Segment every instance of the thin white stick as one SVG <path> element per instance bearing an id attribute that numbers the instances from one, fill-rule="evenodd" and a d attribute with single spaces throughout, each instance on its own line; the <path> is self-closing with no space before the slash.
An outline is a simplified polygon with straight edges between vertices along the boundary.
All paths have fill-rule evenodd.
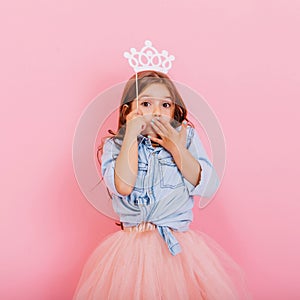
<path id="1" fill-rule="evenodd" d="M 138 109 L 138 77 L 136 72 L 135 76 L 136 74 L 136 92 L 137 106 L 137 111 Z"/>

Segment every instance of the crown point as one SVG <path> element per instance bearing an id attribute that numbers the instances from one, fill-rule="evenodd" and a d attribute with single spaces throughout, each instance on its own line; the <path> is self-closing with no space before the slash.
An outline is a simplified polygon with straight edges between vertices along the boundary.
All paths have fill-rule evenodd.
<path id="1" fill-rule="evenodd" d="M 150 57 L 153 55 L 153 54 L 151 50 L 149 50 L 145 53 Z"/>
<path id="2" fill-rule="evenodd" d="M 135 72 L 138 72 L 146 70 L 151 70 L 158 71 L 162 72 L 166 74 L 172 66 L 172 61 L 176 58 L 172 55 L 168 56 L 168 51 L 164 50 L 160 53 L 152 46 L 152 42 L 150 40 L 146 40 L 145 45 L 139 52 L 134 48 L 130 48 L 130 52 L 124 52 L 124 57 L 128 59 L 129 65 L 133 68 Z"/>

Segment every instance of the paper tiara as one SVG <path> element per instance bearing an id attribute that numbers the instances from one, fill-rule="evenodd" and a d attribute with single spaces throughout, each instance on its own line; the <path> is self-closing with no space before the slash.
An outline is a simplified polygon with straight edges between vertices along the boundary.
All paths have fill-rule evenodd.
<path id="1" fill-rule="evenodd" d="M 172 67 L 172 62 L 176 58 L 172 55 L 168 56 L 168 51 L 164 50 L 160 53 L 152 46 L 152 42 L 146 39 L 145 45 L 139 53 L 135 48 L 131 48 L 130 51 L 132 53 L 124 52 L 124 57 L 127 58 L 130 65 L 134 70 L 136 72 L 148 70 L 158 71 L 166 74 Z"/>

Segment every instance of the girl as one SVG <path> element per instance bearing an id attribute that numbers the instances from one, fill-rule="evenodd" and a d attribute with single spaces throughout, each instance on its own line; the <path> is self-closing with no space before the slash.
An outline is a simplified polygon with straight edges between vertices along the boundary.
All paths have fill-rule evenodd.
<path id="1" fill-rule="evenodd" d="M 92 299 L 133 299 L 137 300 L 144 299 L 184 300 L 189 299 L 222 300 L 249 299 L 244 284 L 243 272 L 239 267 L 217 243 L 203 233 L 190 230 L 189 226 L 193 218 L 192 212 L 194 195 L 210 196 L 218 189 L 219 181 L 213 166 L 208 158 L 196 131 L 187 118 L 187 111 L 183 101 L 176 88 L 166 74 L 155 71 L 144 71 L 137 73 L 138 101 L 136 96 L 135 75 L 128 81 L 123 92 L 119 113 L 118 131 L 111 137 L 107 138 L 101 150 L 101 171 L 106 185 L 111 194 L 113 208 L 120 217 L 122 230 L 108 236 L 91 255 L 84 268 L 73 299 L 83 300 Z"/>

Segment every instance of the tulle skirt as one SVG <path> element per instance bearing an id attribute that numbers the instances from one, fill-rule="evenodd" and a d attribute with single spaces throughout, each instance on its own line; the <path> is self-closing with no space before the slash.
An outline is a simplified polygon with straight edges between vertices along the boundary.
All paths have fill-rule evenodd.
<path id="1" fill-rule="evenodd" d="M 219 244 L 203 232 L 191 230 L 184 232 L 172 232 L 182 246 L 182 251 L 174 256 L 170 253 L 165 242 L 156 230 L 141 232 L 126 232 L 122 230 L 109 235 L 100 244 L 90 256 L 84 267 L 74 295 L 73 300 L 116 300 L 120 299 L 139 300 L 155 300 L 159 299 L 168 300 L 237 300 L 252 299 L 246 287 L 244 272 L 234 260 L 223 250 Z"/>

